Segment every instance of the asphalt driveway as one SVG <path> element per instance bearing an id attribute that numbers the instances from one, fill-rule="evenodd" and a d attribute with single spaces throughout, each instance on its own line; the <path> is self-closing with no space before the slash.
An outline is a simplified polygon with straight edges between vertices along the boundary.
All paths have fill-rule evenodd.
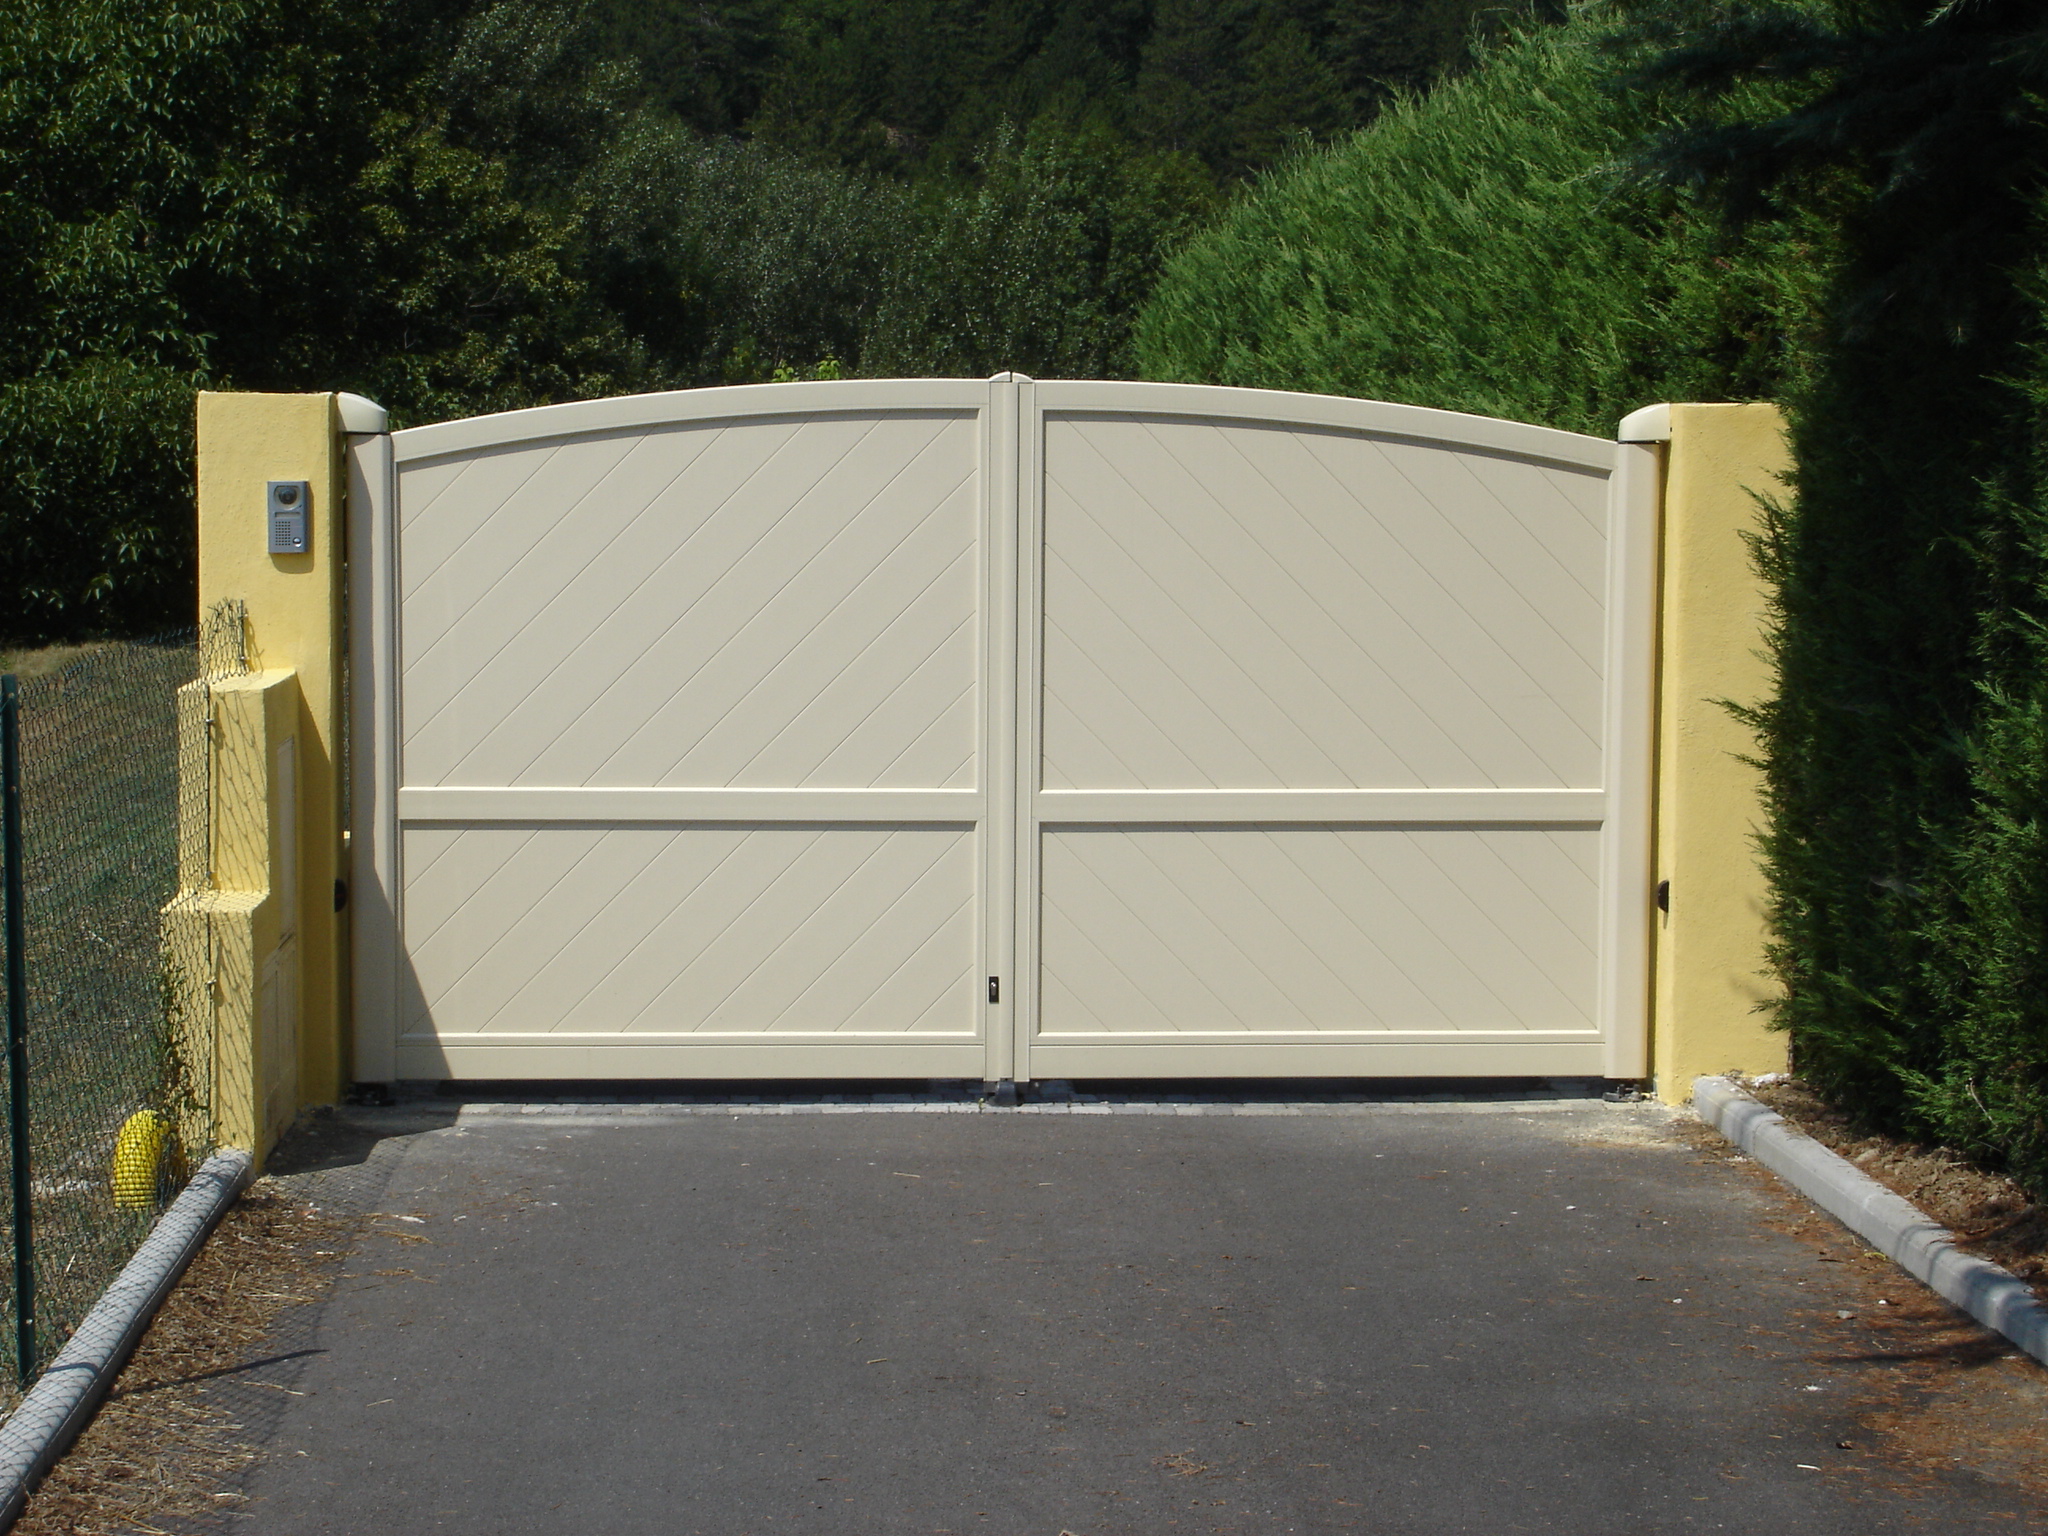
<path id="1" fill-rule="evenodd" d="M 1842 1532 L 2038 1529 L 2027 1498 L 1958 1458 L 1910 1469 L 1886 1465 L 1867 1428 L 1871 1395 L 1913 1342 L 1891 1335 L 1838 1245 L 1791 1231 L 1764 1180 L 1692 1150 L 1662 1109 L 1581 1102 L 1230 1107 L 958 1112 L 959 1105 L 611 1112 L 403 1111 L 362 1122 L 378 1139 L 355 1184 L 375 1216 L 303 1351 L 254 1373 L 276 1404 L 239 1530 L 267 1533 L 862 1533 L 1121 1536 L 1168 1532 Z"/>

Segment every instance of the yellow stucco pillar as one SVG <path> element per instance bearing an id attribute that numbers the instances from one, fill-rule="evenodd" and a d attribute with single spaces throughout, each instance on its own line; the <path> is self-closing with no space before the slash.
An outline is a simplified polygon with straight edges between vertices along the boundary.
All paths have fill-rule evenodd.
<path id="1" fill-rule="evenodd" d="M 335 897 L 343 866 L 341 795 L 343 456 L 336 396 L 203 392 L 198 399 L 199 599 L 202 616 L 223 599 L 244 602 L 250 667 L 297 674 L 294 810 L 297 1003 L 285 1013 L 297 1021 L 297 1104 L 335 1102 L 344 1086 L 346 932 Z M 311 485 L 308 547 L 304 553 L 271 554 L 268 535 L 268 483 L 301 480 Z"/>
<path id="2" fill-rule="evenodd" d="M 1661 896 L 1654 929 L 1651 1058 L 1657 1093 L 1668 1102 L 1683 1102 L 1702 1073 L 1783 1071 L 1787 1042 L 1760 1008 L 1775 992 L 1765 970 L 1767 892 L 1754 839 L 1763 822 L 1760 772 L 1743 760 L 1758 751 L 1753 734 L 1726 705 L 1762 703 L 1772 690 L 1763 637 L 1768 605 L 1748 538 L 1759 527 L 1758 497 L 1781 497 L 1790 461 L 1781 411 L 1768 404 L 1672 404 L 1638 412 L 1624 424 L 1623 440 L 1665 442 L 1660 599 L 1655 868 Z"/>

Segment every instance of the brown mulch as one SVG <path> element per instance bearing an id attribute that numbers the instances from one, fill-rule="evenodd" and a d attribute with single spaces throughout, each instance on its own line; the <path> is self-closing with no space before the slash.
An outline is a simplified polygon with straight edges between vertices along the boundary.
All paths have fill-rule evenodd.
<path id="1" fill-rule="evenodd" d="M 289 1386 L 267 1381 L 261 1348 L 286 1310 L 322 1299 L 353 1227 L 286 1192 L 270 1180 L 259 1180 L 230 1210 L 168 1299 L 91 1425 L 49 1476 L 14 1529 L 18 1536 L 160 1536 L 163 1522 L 215 1517 L 240 1503 L 239 1475 L 258 1454 L 240 1436 L 243 1427 L 213 1393 L 228 1378 L 290 1392 Z"/>
<path id="2" fill-rule="evenodd" d="M 2028 1282 L 2038 1297 L 2048 1304 L 2048 1208 L 2031 1200 L 2015 1182 L 1951 1149 L 1858 1132 L 1845 1116 L 1796 1079 L 1769 1082 L 1743 1081 L 1743 1087 L 1801 1131 L 1829 1147 L 1953 1232 L 1961 1249 L 2001 1265 Z"/>

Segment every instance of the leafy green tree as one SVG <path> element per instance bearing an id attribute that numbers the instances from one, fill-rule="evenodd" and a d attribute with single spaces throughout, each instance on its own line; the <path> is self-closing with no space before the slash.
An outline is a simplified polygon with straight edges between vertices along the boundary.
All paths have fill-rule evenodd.
<path id="1" fill-rule="evenodd" d="M 1127 372 L 1130 329 L 1162 255 L 1209 214 L 1215 195 L 1206 170 L 1187 156 L 1134 155 L 1113 133 L 1043 121 L 1025 132 L 1003 127 L 984 151 L 971 185 L 932 180 L 917 187 L 810 163 L 772 146 L 706 139 L 673 122 L 644 119 L 588 183 L 594 259 L 607 300 L 668 376 L 692 383 L 748 382 L 788 372 L 810 377 L 821 364 L 868 376 L 984 374 L 1004 368 L 1083 377 Z"/>
<path id="2" fill-rule="evenodd" d="M 807 0 L 784 17 L 784 61 L 748 131 L 769 142 L 864 171 L 906 173 L 918 169 L 952 113 L 976 85 L 971 67 L 975 38 L 967 7 L 938 0 L 900 0 L 881 6 L 862 0 Z"/>
<path id="3" fill-rule="evenodd" d="M 1214 198 L 1207 175 L 1190 156 L 1133 156 L 1110 134 L 1041 123 L 1025 135 L 1001 132 L 986 153 L 978 188 L 969 196 L 930 195 L 918 207 L 920 234 L 906 244 L 891 275 L 886 300 L 865 337 L 859 366 L 865 374 L 981 375 L 1009 368 L 1047 377 L 1120 376 L 1131 371 L 1129 344 L 1132 326 L 1162 254 L 1183 239 L 1208 211 Z"/>
<path id="4" fill-rule="evenodd" d="M 1229 113 L 1229 162 L 1247 169 L 1271 164 L 1298 138 L 1326 139 L 1357 122 L 1355 103 L 1302 20 L 1270 6 L 1260 17 L 1245 40 L 1244 81 L 1247 88 Z"/>
<path id="5" fill-rule="evenodd" d="M 734 136 L 758 112 L 781 59 L 783 0 L 609 0 L 593 8 L 596 50 L 605 58 L 634 60 L 655 103 L 689 127 L 713 136 Z"/>
<path id="6" fill-rule="evenodd" d="M 1135 87 L 1137 128 L 1144 141 L 1195 155 L 1223 176 L 1239 178 L 1276 157 L 1295 136 L 1325 137 L 1352 123 L 1351 104 L 1336 74 L 1320 52 L 1311 19 L 1274 0 L 1160 0 Z"/>
<path id="7" fill-rule="evenodd" d="M 356 388 L 418 417 L 610 391 L 632 373 L 633 352 L 591 303 L 576 266 L 571 222 L 518 196 L 507 163 L 456 142 L 447 97 L 433 90 L 435 62 L 462 51 L 461 18 L 433 4 L 344 5 L 337 0 L 194 0 L 176 5 L 86 0 L 0 0 L 0 258 L 11 300 L 0 312 L 0 524 L 9 638 L 81 633 L 189 619 L 190 540 L 189 395 L 195 387 Z"/>
<path id="8" fill-rule="evenodd" d="M 1496 39 L 1530 18 L 1550 23 L 1564 20 L 1566 6 L 1556 0 L 1542 0 L 1523 6 L 1497 6 L 1471 0 L 1338 0 L 1330 6 L 1330 38 L 1324 50 L 1349 95 L 1351 120 L 1362 124 L 1395 99 L 1425 93 L 1442 76 L 1464 70 L 1471 62 L 1474 37 Z"/>
<path id="9" fill-rule="evenodd" d="M 809 372 L 828 359 L 853 364 L 900 247 L 912 236 L 912 197 L 899 185 L 812 163 L 767 145 L 705 138 L 670 118 L 648 115 L 635 123 L 586 182 L 593 273 L 606 302 L 641 343 L 664 376 L 684 385 L 759 382 L 783 368 Z"/>
<path id="10" fill-rule="evenodd" d="M 160 634 L 192 623 L 193 613 L 190 468 L 194 444 L 191 376 L 177 370 L 100 356 L 42 374 L 0 381 L 0 615 L 0 634 L 23 641 L 102 633 Z"/>

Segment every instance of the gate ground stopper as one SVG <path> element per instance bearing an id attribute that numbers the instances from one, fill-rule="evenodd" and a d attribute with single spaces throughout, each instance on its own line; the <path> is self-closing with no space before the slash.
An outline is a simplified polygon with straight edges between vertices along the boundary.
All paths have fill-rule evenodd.
<path id="1" fill-rule="evenodd" d="M 998 1107 L 1014 1107 L 1019 1103 L 1017 1085 L 1013 1079 L 1006 1078 L 985 1083 L 984 1099 Z"/>

